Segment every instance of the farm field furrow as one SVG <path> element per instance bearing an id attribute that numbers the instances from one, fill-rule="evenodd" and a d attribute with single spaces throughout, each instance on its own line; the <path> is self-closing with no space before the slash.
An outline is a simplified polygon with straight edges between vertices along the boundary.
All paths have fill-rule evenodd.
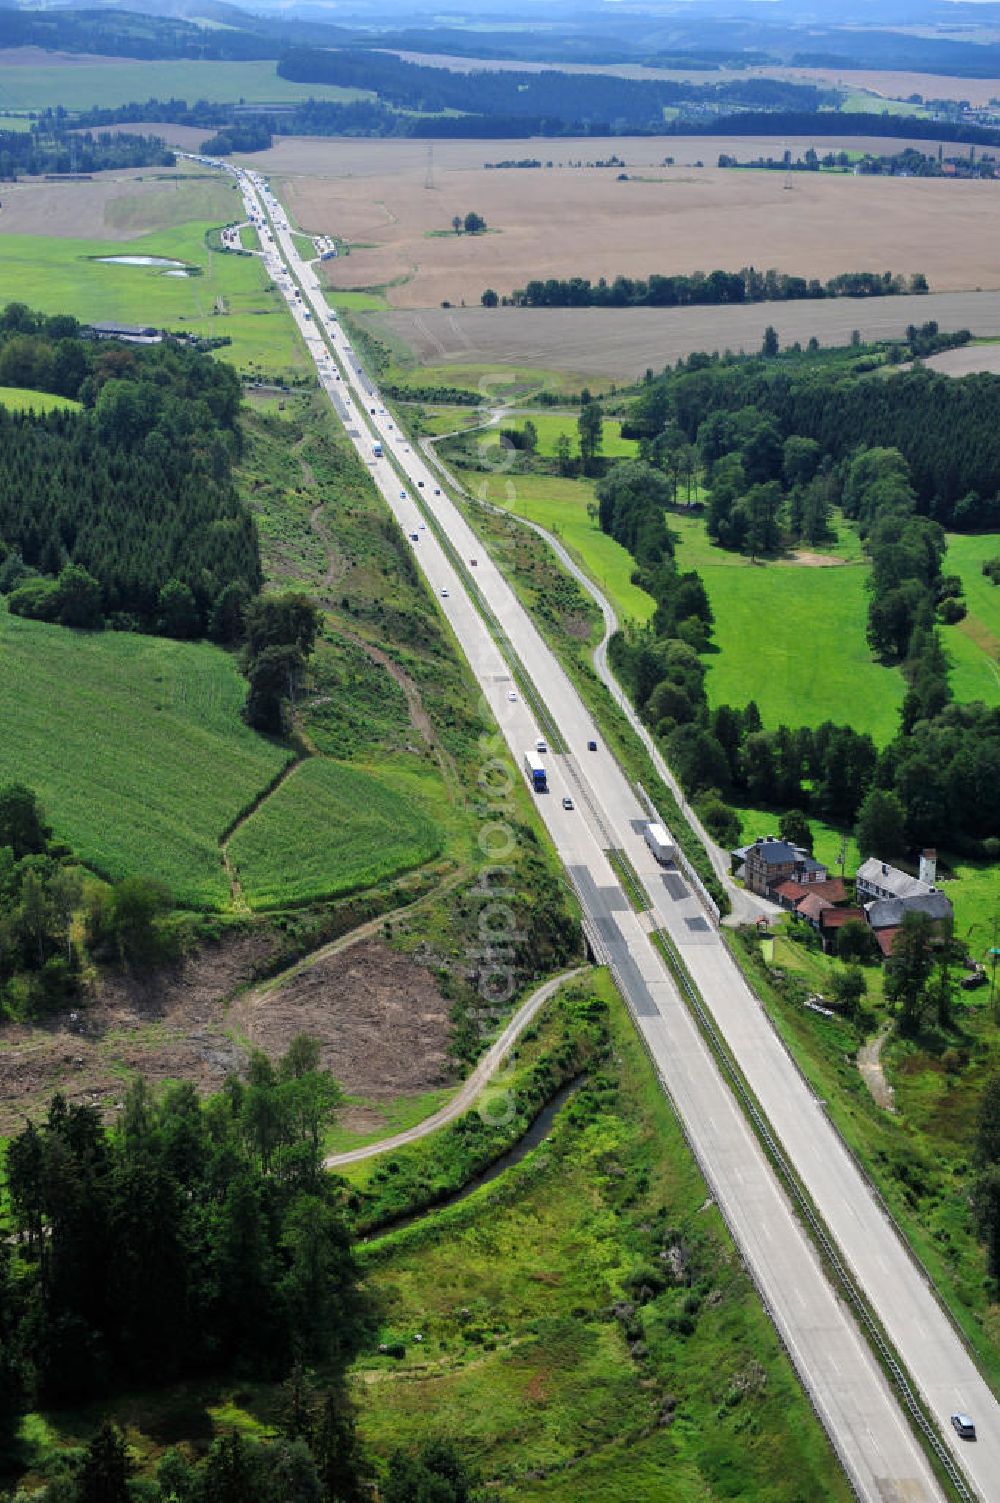
<path id="1" fill-rule="evenodd" d="M 163 880 L 181 905 L 222 908 L 230 899 L 217 842 L 224 831 L 280 771 L 290 753 L 246 728 L 239 714 L 247 689 L 232 657 L 215 647 L 123 633 L 81 633 L 12 616 L 0 611 L 0 781 L 20 779 L 36 789 L 58 838 L 70 844 L 86 864 L 110 879 L 135 873 Z M 58 716 L 58 734 L 53 734 L 53 713 Z"/>
<path id="2" fill-rule="evenodd" d="M 441 850 L 442 836 L 433 821 L 370 773 L 319 756 L 302 762 L 233 835 L 228 850 L 248 902 L 256 909 L 341 895 L 375 885 L 379 881 L 430 860 Z"/>
<path id="3" fill-rule="evenodd" d="M 773 325 L 783 346 L 815 336 L 825 345 L 847 344 L 856 328 L 864 339 L 902 338 L 908 325 L 936 319 L 942 329 L 971 328 L 976 334 L 1000 336 L 1000 290 L 866 299 L 850 299 L 675 309 L 539 309 L 430 308 L 419 311 L 396 310 L 359 316 L 365 329 L 410 349 L 415 361 L 441 366 L 495 363 L 496 367 L 541 365 L 568 371 L 592 371 L 615 379 L 636 380 L 649 368 L 656 371 L 695 351 L 759 351 L 766 326 Z"/>

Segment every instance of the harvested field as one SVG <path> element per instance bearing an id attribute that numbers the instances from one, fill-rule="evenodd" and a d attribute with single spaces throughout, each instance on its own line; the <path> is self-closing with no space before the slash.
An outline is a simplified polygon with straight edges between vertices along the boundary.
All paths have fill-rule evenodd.
<path id="1" fill-rule="evenodd" d="M 133 977 L 106 977 L 87 1005 L 59 1013 L 45 1026 L 7 1024 L 0 1029 L 0 1137 L 43 1115 L 53 1091 L 61 1090 L 71 1102 L 96 1105 L 112 1118 L 131 1074 L 142 1072 L 154 1086 L 168 1080 L 189 1080 L 203 1093 L 219 1090 L 229 1072 L 244 1068 L 251 1047 L 279 1058 L 295 1035 L 306 1031 L 323 1046 L 323 1061 L 350 1095 L 381 1103 L 447 1083 L 452 1076 L 446 1053 L 450 1029 L 448 1008 L 429 969 L 375 942 L 359 942 L 294 975 L 283 988 L 247 991 L 230 1004 L 233 993 L 259 975 L 276 945 L 272 935 L 236 934 L 206 948 L 148 983 Z"/>
<path id="2" fill-rule="evenodd" d="M 195 177 L 181 171 L 176 175 L 166 169 L 143 168 L 124 171 L 75 182 L 48 182 L 27 180 L 4 184 L 0 225 L 4 235 L 37 235 L 53 238 L 128 240 L 154 229 L 167 228 L 189 221 L 215 221 L 222 223 L 238 214 L 239 206 L 221 173 L 211 177 Z"/>
<path id="3" fill-rule="evenodd" d="M 1000 374 L 1000 342 L 994 343 L 968 346 L 943 352 L 924 361 L 927 367 L 940 373 L 958 377 L 978 373 Z M 993 330 L 976 330 L 984 334 Z"/>
<path id="4" fill-rule="evenodd" d="M 450 1030 L 449 1009 L 429 968 L 375 941 L 364 941 L 296 973 L 280 989 L 256 991 L 236 1000 L 229 1013 L 229 1024 L 254 1047 L 278 1056 L 296 1034 L 307 1033 L 321 1044 L 322 1063 L 350 1093 L 375 1102 L 444 1085 L 453 1077 L 447 1051 Z"/>
<path id="5" fill-rule="evenodd" d="M 656 370 L 694 351 L 757 350 L 767 326 L 773 324 L 783 345 L 815 335 L 823 344 L 848 343 L 855 328 L 866 338 L 901 337 L 907 325 L 935 318 L 943 329 L 972 328 L 975 333 L 1000 336 L 1000 292 L 932 294 L 928 296 L 765 304 L 724 308 L 591 310 L 465 309 L 381 312 L 362 316 L 365 327 L 411 349 L 420 364 L 530 366 L 607 376 L 616 379 L 636 379 L 648 368 Z M 953 353 L 982 356 L 984 369 L 1000 369 L 1000 346 L 981 346 Z"/>
<path id="6" fill-rule="evenodd" d="M 443 67 L 455 72 L 492 71 L 540 72 L 552 68 L 568 73 L 592 73 L 641 80 L 673 80 L 701 85 L 744 80 L 749 77 L 768 78 L 850 90 L 862 90 L 883 98 L 905 100 L 917 92 L 925 99 L 967 100 L 974 105 L 984 105 L 1000 94 L 1000 78 L 985 79 L 941 76 L 916 72 L 776 66 L 750 66 L 737 70 L 722 68 L 712 72 L 650 67 L 636 64 L 618 64 L 598 65 L 528 62 L 517 60 L 478 59 L 440 54 L 418 54 L 404 51 L 397 54 L 405 60 L 428 66 Z M 877 112 L 879 102 L 873 98 L 872 109 Z"/>
<path id="7" fill-rule="evenodd" d="M 402 308 L 477 305 L 485 287 L 507 294 L 532 278 L 686 273 L 751 264 L 824 279 L 849 270 L 925 272 L 935 292 L 1000 286 L 995 250 L 995 224 L 1000 194 L 997 182 L 856 177 L 852 174 L 798 174 L 789 182 L 783 172 L 743 172 L 685 164 L 715 163 L 721 150 L 747 161 L 758 154 L 865 147 L 863 138 L 800 140 L 677 137 L 517 143 L 516 155 L 533 154 L 556 165 L 533 170 L 486 170 L 482 163 L 512 155 L 511 143 L 455 142 L 434 145 L 435 189 L 426 189 L 427 155 L 421 142 L 284 140 L 257 161 L 275 177 L 285 178 L 282 191 L 294 217 L 305 232 L 337 234 L 352 247 L 350 254 L 324 264 L 323 273 L 335 288 L 385 287 L 390 305 Z M 492 234 L 469 236 L 449 233 L 452 217 L 471 209 L 485 216 Z M 617 170 L 567 165 L 606 158 L 615 152 L 627 162 L 628 181 L 620 181 Z M 678 165 L 661 165 L 669 153 Z"/>

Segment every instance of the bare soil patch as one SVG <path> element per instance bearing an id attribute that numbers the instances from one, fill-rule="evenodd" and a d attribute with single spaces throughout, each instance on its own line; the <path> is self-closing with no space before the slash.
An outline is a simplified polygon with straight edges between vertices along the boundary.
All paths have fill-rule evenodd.
<path id="1" fill-rule="evenodd" d="M 793 550 L 789 558 L 789 562 L 805 567 L 820 568 L 843 566 L 844 560 L 833 555 L 820 554 L 805 550 Z"/>
<path id="2" fill-rule="evenodd" d="M 766 326 L 774 325 L 783 346 L 815 336 L 824 344 L 847 344 L 855 328 L 867 339 L 902 337 L 908 324 L 936 318 L 942 329 L 970 328 L 980 335 L 1000 335 L 1000 292 L 761 304 L 738 307 L 606 310 L 464 309 L 383 312 L 362 317 L 367 326 L 411 350 L 419 363 L 532 367 L 632 380 L 694 351 L 759 351 Z M 984 346 L 984 359 L 995 348 Z"/>
<path id="3" fill-rule="evenodd" d="M 448 1006 L 430 969 L 372 939 L 338 952 L 297 973 L 278 989 L 257 991 L 233 1002 L 228 1023 L 252 1046 L 279 1055 L 295 1035 L 306 1032 L 320 1043 L 323 1063 L 351 1094 L 375 1101 L 434 1088 L 453 1078 L 447 1051 L 450 1027 Z"/>
<path id="4" fill-rule="evenodd" d="M 219 1090 L 229 1072 L 243 1070 L 252 1047 L 279 1058 L 295 1035 L 306 1031 L 321 1042 L 324 1061 L 349 1094 L 380 1102 L 442 1084 L 452 1078 L 447 1049 L 450 1032 L 449 1009 L 430 970 L 370 938 L 348 946 L 291 975 L 285 985 L 234 993 L 257 977 L 277 948 L 275 937 L 259 932 L 226 937 L 152 979 L 118 976 L 105 977 L 87 1005 L 60 1013 L 45 1025 L 0 1027 L 0 1137 L 42 1117 L 55 1090 L 61 1090 L 71 1102 L 98 1106 L 109 1121 L 117 1114 L 130 1075 L 141 1073 L 155 1086 L 169 1080 L 188 1080 L 203 1094 Z M 357 1117 L 358 1132 L 382 1125 L 374 1113 L 370 1120 Z"/>
<path id="5" fill-rule="evenodd" d="M 16 1130 L 26 1119 L 42 1115 L 52 1094 L 59 1088 L 73 1102 L 97 1105 L 110 1117 L 122 1099 L 127 1075 L 141 1072 L 154 1084 L 170 1079 L 190 1080 L 203 1092 L 218 1089 L 229 1072 L 245 1063 L 246 1050 L 233 1041 L 225 1013 L 226 999 L 259 972 L 276 945 L 268 935 L 258 934 L 233 936 L 206 947 L 177 966 L 150 979 L 125 976 L 105 976 L 88 1004 L 57 1014 L 47 1026 L 8 1025 L 0 1029 L 0 1135 Z"/>
<path id="6" fill-rule="evenodd" d="M 394 308 L 477 305 L 485 287 L 508 293 L 532 278 L 683 273 L 751 264 L 824 279 L 847 270 L 925 272 L 936 291 L 996 287 L 995 224 L 1000 188 L 996 182 L 856 177 L 852 174 L 798 174 L 788 187 L 784 173 L 720 170 L 714 164 L 722 150 L 740 157 L 853 147 L 886 150 L 887 142 L 847 138 L 806 140 L 678 137 L 517 142 L 441 142 L 434 145 L 434 188 L 426 188 L 426 142 L 281 140 L 260 162 L 283 179 L 282 192 L 296 221 L 308 232 L 337 234 L 354 247 L 349 254 L 323 264 L 323 274 L 338 288 L 384 286 Z M 476 236 L 446 234 L 453 216 L 471 209 L 483 215 L 494 233 Z M 485 170 L 484 162 L 514 155 L 554 161 L 554 168 Z M 617 170 L 569 166 L 614 154 L 626 160 L 628 181 L 619 181 Z"/>

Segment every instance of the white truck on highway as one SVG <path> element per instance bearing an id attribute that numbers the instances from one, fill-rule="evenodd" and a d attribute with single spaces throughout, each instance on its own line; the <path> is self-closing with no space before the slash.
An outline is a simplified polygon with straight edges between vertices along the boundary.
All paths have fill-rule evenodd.
<path id="1" fill-rule="evenodd" d="M 658 823 L 650 822 L 644 829 L 644 837 L 656 860 L 662 864 L 673 861 L 675 854 L 674 844 L 669 833 L 664 826 Z"/>

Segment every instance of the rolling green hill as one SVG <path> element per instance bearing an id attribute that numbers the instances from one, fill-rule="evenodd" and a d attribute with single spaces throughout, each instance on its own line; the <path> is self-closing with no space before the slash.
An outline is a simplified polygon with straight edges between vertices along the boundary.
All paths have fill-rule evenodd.
<path id="1" fill-rule="evenodd" d="M 88 866 L 110 879 L 136 872 L 163 880 L 180 903 L 196 907 L 223 907 L 230 898 L 217 841 L 224 831 L 281 770 L 290 753 L 246 728 L 239 713 L 247 689 L 233 659 L 219 648 L 131 634 L 81 633 L 12 616 L 0 610 L 0 780 L 19 779 L 37 789 L 58 838 L 70 844 Z"/>

